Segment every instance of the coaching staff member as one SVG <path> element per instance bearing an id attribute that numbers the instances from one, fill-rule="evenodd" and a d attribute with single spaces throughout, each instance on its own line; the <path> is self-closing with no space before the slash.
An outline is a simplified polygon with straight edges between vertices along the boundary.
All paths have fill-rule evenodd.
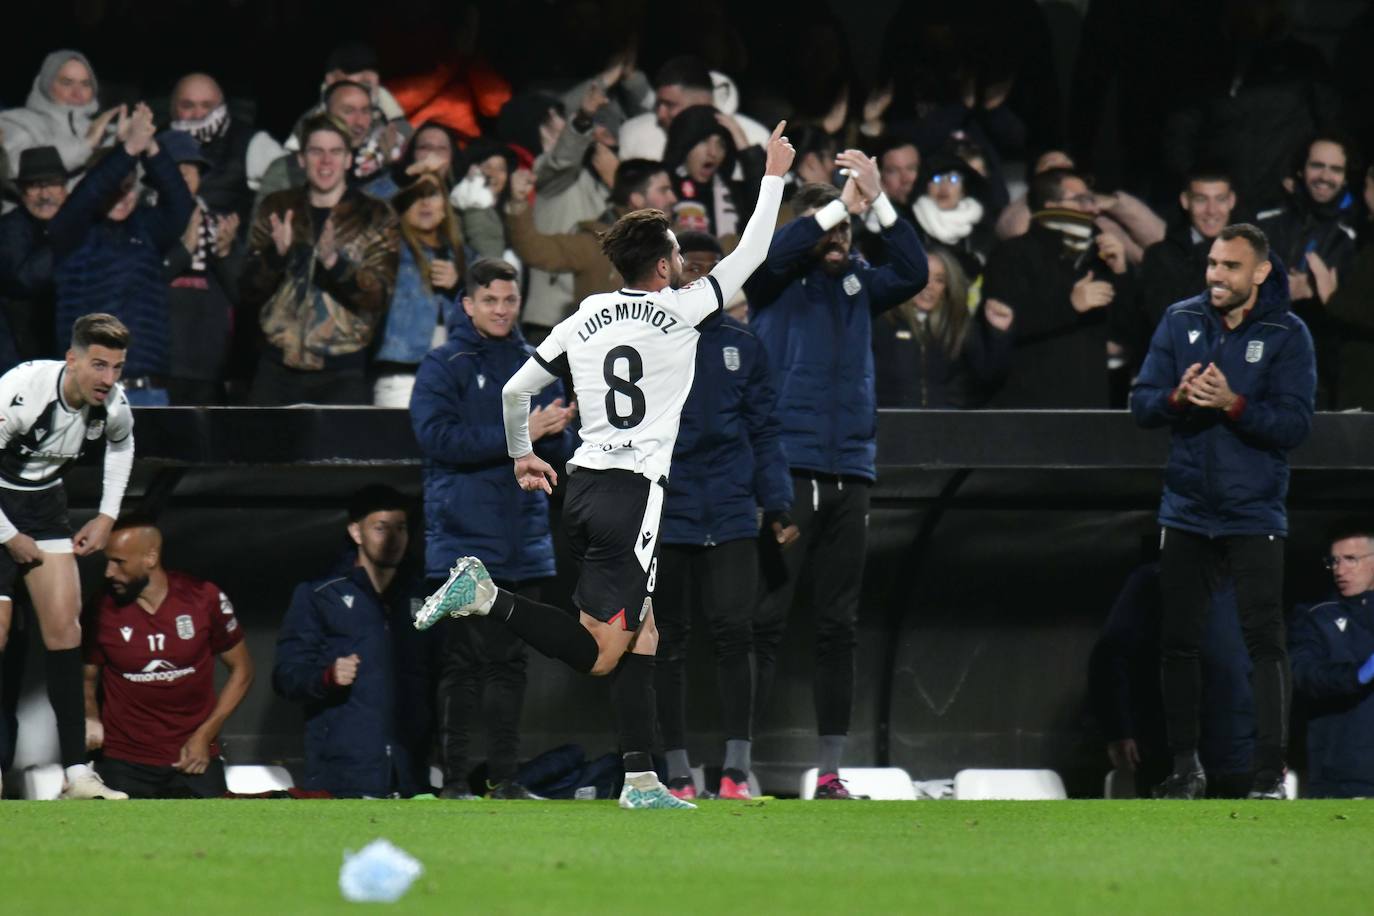
<path id="1" fill-rule="evenodd" d="M 850 797 L 838 776 L 850 720 L 855 670 L 855 631 L 866 541 L 869 488 L 875 479 L 876 401 L 871 340 L 873 315 L 897 306 L 919 292 L 927 280 L 927 259 L 913 227 L 901 219 L 882 190 L 876 162 L 851 149 L 835 160 L 852 174 L 839 194 L 829 185 L 807 184 L 791 201 L 799 216 L 777 231 L 765 262 L 746 285 L 752 328 L 778 374 L 777 416 L 781 424 L 783 451 L 793 478 L 792 516 L 802 533 L 797 545 L 784 552 L 771 529 L 760 533 L 764 593 L 756 612 L 754 637 L 757 668 L 756 711 L 763 713 L 796 588 L 803 569 L 811 569 L 810 605 L 816 615 L 815 703 L 820 742 L 816 799 Z M 876 270 L 851 250 L 851 220 L 872 208 L 879 221 L 889 263 Z"/>
<path id="2" fill-rule="evenodd" d="M 1316 384 L 1314 347 L 1308 328 L 1291 311 L 1284 265 L 1270 253 L 1266 236 L 1251 224 L 1224 227 L 1208 251 L 1205 292 L 1170 306 L 1157 329 L 1131 397 L 1131 409 L 1141 427 L 1171 426 L 1172 438 L 1161 507 L 1162 678 L 1168 739 L 1174 756 L 1173 772 L 1156 792 L 1166 798 L 1195 798 L 1205 795 L 1206 778 L 1197 756 L 1201 680 L 1199 656 L 1212 584 L 1227 567 L 1233 577 L 1244 638 L 1254 667 L 1252 676 L 1257 734 L 1252 798 L 1282 798 L 1290 686 L 1281 603 L 1289 452 L 1309 434 Z"/>

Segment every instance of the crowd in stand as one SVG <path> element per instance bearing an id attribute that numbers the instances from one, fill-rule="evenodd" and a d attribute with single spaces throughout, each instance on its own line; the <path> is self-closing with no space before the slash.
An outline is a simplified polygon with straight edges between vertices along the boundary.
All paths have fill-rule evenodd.
<path id="1" fill-rule="evenodd" d="M 484 707 L 491 755 L 488 787 L 500 797 L 529 797 L 515 774 L 525 650 L 506 630 L 472 622 L 443 630 L 443 651 L 398 636 L 412 599 L 439 584 L 456 554 L 479 554 L 503 587 L 533 596 L 554 570 L 546 497 L 513 487 L 500 424 L 500 386 L 584 297 L 624 287 L 599 239 L 621 215 L 648 207 L 666 212 L 694 279 L 734 248 L 757 202 L 770 129 L 744 113 L 752 94 L 698 56 L 672 57 L 647 75 L 626 51 L 580 82 L 519 87 L 486 70 L 462 106 L 418 76 L 389 80 L 370 46 L 349 41 L 325 58 L 318 102 L 280 139 L 239 118 L 213 73 L 188 73 L 174 83 L 161 118 L 144 101 L 103 99 L 95 62 L 73 49 L 47 55 L 24 105 L 0 113 L 6 212 L 0 219 L 0 373 L 24 360 L 61 358 L 78 315 L 107 312 L 127 325 L 132 340 L 121 383 L 134 406 L 345 404 L 409 409 L 425 465 L 426 568 L 401 582 L 407 508 L 397 493 L 366 490 L 351 508 L 349 533 L 357 547 L 332 576 L 300 586 L 283 625 L 272 679 L 278 693 L 306 707 L 308 788 L 346 795 L 417 791 L 437 721 L 450 796 L 468 795 L 468 738 Z M 697 378 L 716 379 L 687 406 L 665 516 L 658 712 L 675 792 L 687 781 L 682 660 L 691 613 L 674 599 L 705 609 L 716 647 L 730 787 L 748 777 L 751 713 L 765 702 L 800 568 L 819 546 L 855 552 L 817 580 L 817 706 L 822 781 L 838 772 L 852 702 L 855 626 L 877 408 L 1121 408 L 1167 307 L 1203 291 L 1209 246 L 1226 225 L 1256 221 L 1285 269 L 1287 298 L 1316 338 L 1319 408 L 1371 407 L 1374 396 L 1374 181 L 1320 67 L 1265 69 L 1265 53 L 1291 52 L 1294 40 L 1274 22 L 1246 22 L 1258 46 L 1227 87 L 1200 83 L 1158 130 L 1154 168 L 1124 172 L 1130 187 L 1102 188 L 1014 91 L 1034 84 L 1033 61 L 988 69 L 945 48 L 938 76 L 898 66 L 851 107 L 851 85 L 820 115 L 785 110 L 796 151 L 769 260 L 728 305 L 734 321 L 702 338 Z M 1323 665 L 1324 617 L 1295 632 L 1298 688 L 1368 708 L 1374 672 L 1361 656 Z M 553 458 L 569 454 L 577 432 L 575 393 L 554 385 L 533 404 L 530 438 Z M 1344 601 L 1370 593 L 1374 532 L 1357 527 L 1334 539 L 1332 563 Z M 227 710 L 206 705 L 194 734 L 168 737 L 178 772 L 199 776 Z M 1129 648 L 1094 661 L 1106 720 L 1128 718 Z M 1116 648 L 1148 626 L 1152 572 L 1142 570 L 1114 612 Z M 236 704 L 253 673 L 227 606 L 207 647 L 235 672 Z M 1281 100 L 1279 126 L 1265 142 L 1237 142 L 1237 124 L 1252 128 L 1264 98 Z M 1245 769 L 1234 728 L 1209 733 L 1219 773 Z M 706 585 L 757 579 L 742 609 Z M 1113 762 L 1140 762 L 1133 734 L 1111 735 Z M 458 507 L 477 505 L 505 529 L 467 528 Z M 1374 773 L 1330 778 L 1332 793 L 1374 787 Z M 1362 603 L 1330 625 L 1371 627 Z M 750 445 L 749 466 L 730 466 L 738 442 Z M 1233 632 L 1211 647 L 1236 662 Z M 157 537 L 150 523 L 137 522 L 125 539 Z M 1343 748 L 1352 739 L 1333 724 L 1323 735 Z M 913 28 L 908 58 L 933 38 Z M 740 482 L 737 507 L 714 485 Z M 101 771 L 123 785 L 152 776 Z M 1079 70 L 1110 67 L 1086 51 Z M 113 664 L 97 645 L 87 659 Z"/>
<path id="2" fill-rule="evenodd" d="M 461 91 L 410 75 L 388 79 L 371 47 L 350 41 L 324 60 L 319 101 L 285 137 L 273 137 L 241 119 L 213 73 L 188 73 L 174 83 L 160 118 L 138 101 L 102 98 L 97 61 L 64 49 L 45 58 L 24 104 L 0 113 L 6 215 L 0 227 L 1 366 L 62 353 L 72 318 L 99 304 L 136 331 L 127 384 L 142 404 L 323 403 L 406 405 L 410 381 L 423 355 L 449 335 L 466 265 L 480 257 L 505 258 L 519 270 L 525 336 L 535 344 L 588 294 L 616 289 L 618 281 L 594 238 L 619 214 L 644 205 L 666 209 L 678 232 L 706 232 L 728 253 L 754 205 L 767 131 L 740 108 L 754 98 L 772 116 L 779 102 L 690 56 L 674 57 L 647 75 L 626 52 L 583 81 L 513 86 L 494 71 Z M 1369 396 L 1370 254 L 1366 254 L 1374 180 L 1346 129 L 1361 130 L 1358 112 L 1344 111 L 1316 53 L 1257 12 L 1255 50 L 1226 96 L 1202 79 L 1155 128 L 1153 170 L 1122 188 L 1097 187 L 1028 98 L 1036 85 L 1021 51 L 992 68 L 974 52 L 932 51 L 929 29 L 887 49 L 884 81 L 854 105 L 855 79 L 823 116 L 783 110 L 799 148 L 779 223 L 792 216 L 791 197 L 806 184 L 840 182 L 833 156 L 854 146 L 878 159 L 885 192 L 926 247 L 937 282 L 874 325 L 880 407 L 1124 407 L 1125 391 L 1164 307 L 1200 289 L 1207 241 L 1227 222 L 1258 221 L 1289 271 L 1291 299 L 1317 336 L 1322 408 L 1362 406 Z M 1267 92 L 1284 108 L 1265 142 L 1239 142 L 1236 132 L 1255 130 Z M 854 227 L 854 244 L 875 265 L 883 261 L 872 212 Z M 1085 43 L 1105 26 L 1095 7 L 1084 23 Z M 910 74 L 906 51 L 939 60 Z M 1304 61 L 1272 74 L 1265 57 Z M 1078 68 L 1108 67 L 1085 47 Z"/>

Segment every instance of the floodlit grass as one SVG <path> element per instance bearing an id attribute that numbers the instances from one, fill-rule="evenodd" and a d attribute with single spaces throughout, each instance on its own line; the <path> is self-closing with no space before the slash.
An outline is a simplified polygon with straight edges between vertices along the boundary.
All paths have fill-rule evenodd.
<path id="1" fill-rule="evenodd" d="M 822 913 L 831 916 L 878 913 L 1357 913 L 1369 906 L 1369 863 L 1374 856 L 1374 802 L 800 802 L 705 802 L 697 812 L 622 811 L 607 802 L 294 801 L 207 801 L 0 803 L 0 911 L 6 914 L 141 913 L 317 913 L 358 909 L 343 901 L 336 883 L 342 852 L 383 836 L 422 860 L 427 871 L 391 910 L 397 913 Z"/>

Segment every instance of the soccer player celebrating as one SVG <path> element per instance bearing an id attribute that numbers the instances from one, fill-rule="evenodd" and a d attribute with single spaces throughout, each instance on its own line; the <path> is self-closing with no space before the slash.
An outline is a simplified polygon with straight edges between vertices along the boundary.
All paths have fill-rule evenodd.
<path id="1" fill-rule="evenodd" d="M 46 652 L 46 679 L 49 699 L 57 721 L 61 761 L 66 770 L 63 798 L 127 798 L 127 794 L 109 789 L 87 763 L 81 649 L 79 574 L 75 558 L 103 550 L 117 516 L 132 468 L 134 450 L 132 413 L 119 381 L 130 339 L 128 329 L 112 315 L 95 313 L 80 317 L 73 324 L 72 344 L 63 361 L 33 361 L 19 365 L 0 378 L 0 545 L 0 602 L 9 602 L 16 579 L 22 575 L 34 606 Z M 62 479 L 65 469 L 95 441 L 107 439 L 100 512 L 72 536 Z"/>
<path id="2" fill-rule="evenodd" d="M 97 604 L 86 635 L 86 705 L 89 744 L 105 749 L 97 768 L 108 786 L 136 798 L 217 798 L 227 791 L 217 740 L 221 726 L 245 696 L 253 676 L 253 665 L 231 602 L 217 585 L 162 567 L 162 534 L 150 520 L 133 515 L 119 519 L 106 549 L 106 581 L 109 593 Z M 213 656 L 218 656 L 230 674 L 216 699 Z M 103 710 L 96 703 L 96 685 L 103 687 Z"/>
<path id="3" fill-rule="evenodd" d="M 723 308 L 766 257 L 787 171 L 795 155 L 781 122 L 770 136 L 757 206 L 735 250 L 703 278 L 679 290 L 684 262 L 667 216 L 657 209 L 628 212 L 603 236 L 602 249 L 628 285 L 617 292 L 590 296 L 552 332 L 502 390 L 507 446 L 521 488 L 550 492 L 558 474 L 532 451 L 528 426 L 530 398 L 568 370 L 579 395 L 583 443 L 568 463 L 571 472 L 563 520 L 581 574 L 573 596 L 580 612 L 578 622 L 562 611 L 496 588 L 479 560 L 467 556 L 456 563 L 447 582 L 426 601 L 416 617 L 416 627 L 427 628 L 444 616 L 493 615 L 541 652 L 590 675 L 612 675 L 612 698 L 627 777 L 619 802 L 623 808 L 695 808 L 670 794 L 652 769 L 650 755 L 655 723 L 653 660 L 658 640 L 652 611 L 659 519 L 682 408 L 692 386 L 699 332 L 723 314 Z"/>

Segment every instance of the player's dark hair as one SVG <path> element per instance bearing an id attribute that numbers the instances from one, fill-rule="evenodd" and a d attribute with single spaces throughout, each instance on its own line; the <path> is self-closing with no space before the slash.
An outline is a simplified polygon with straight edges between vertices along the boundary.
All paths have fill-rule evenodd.
<path id="1" fill-rule="evenodd" d="M 473 263 L 468 269 L 466 291 L 468 297 L 474 296 L 479 288 L 489 286 L 494 282 L 501 280 L 518 283 L 518 273 L 514 267 L 504 260 L 493 258 L 481 258 Z"/>
<path id="2" fill-rule="evenodd" d="M 872 148 L 872 154 L 881 169 L 884 157 L 891 152 L 909 146 L 916 150 L 919 159 L 919 148 L 912 138 L 902 135 L 887 135 L 878 139 Z"/>
<path id="3" fill-rule="evenodd" d="M 1330 143 L 1340 147 L 1346 159 L 1346 177 L 1348 183 L 1351 176 L 1361 174 L 1357 163 L 1360 158 L 1358 145 L 1353 138 L 1337 130 L 1328 129 L 1313 134 L 1307 140 L 1295 153 L 1293 163 L 1293 174 L 1301 176 L 1315 144 L 1321 142 Z"/>
<path id="4" fill-rule="evenodd" d="M 641 209 L 626 214 L 619 219 L 612 228 L 600 235 L 601 249 L 628 284 L 646 279 L 659 260 L 672 255 L 673 243 L 669 235 L 671 224 L 666 214 L 656 209 Z"/>
<path id="5" fill-rule="evenodd" d="M 393 487 L 381 484 L 371 484 L 355 492 L 351 497 L 348 504 L 348 518 L 351 523 L 358 522 L 375 512 L 388 511 L 403 511 L 409 515 L 411 500 Z"/>
<path id="6" fill-rule="evenodd" d="M 1031 178 L 1027 194 L 1028 204 L 1032 212 L 1043 210 L 1050 204 L 1062 199 L 1064 182 L 1072 178 L 1083 178 L 1080 174 L 1072 170 L 1063 168 L 1054 168 L 1035 175 Z"/>
<path id="7" fill-rule="evenodd" d="M 80 317 L 74 322 L 72 330 L 72 347 L 81 350 L 97 345 L 116 350 L 127 350 L 130 342 L 130 333 L 127 327 L 115 316 L 105 313 L 92 313 Z"/>
<path id="8" fill-rule="evenodd" d="M 157 520 L 153 513 L 143 510 L 128 512 L 122 512 L 112 527 L 112 531 L 119 531 L 138 528 L 158 528 Z"/>
<path id="9" fill-rule="evenodd" d="M 1338 520 L 1328 528 L 1326 541 L 1327 545 L 1351 538 L 1362 537 L 1374 541 L 1374 517 L 1366 516 L 1350 516 Z"/>
<path id="10" fill-rule="evenodd" d="M 801 186 L 793 197 L 791 202 L 794 212 L 800 215 L 812 210 L 819 210 L 830 202 L 841 198 L 841 192 L 832 185 L 825 183 L 808 183 Z"/>
<path id="11" fill-rule="evenodd" d="M 1270 250 L 1268 239 L 1264 232 L 1258 227 L 1249 223 L 1239 223 L 1226 226 L 1218 233 L 1218 240 L 1229 241 L 1236 239 L 1244 239 L 1250 246 L 1256 254 L 1259 261 L 1267 260 Z"/>
<path id="12" fill-rule="evenodd" d="M 694 56 L 685 55 L 673 58 L 662 64 L 655 75 L 654 88 L 677 85 L 687 89 L 710 90 L 714 88 L 708 68 L 702 60 Z"/>
<path id="13" fill-rule="evenodd" d="M 1235 190 L 1235 184 L 1230 171 L 1219 163 L 1201 163 L 1189 169 L 1186 175 L 1183 189 L 1185 193 L 1193 182 L 1225 182 L 1230 190 Z"/>
<path id="14" fill-rule="evenodd" d="M 371 100 L 372 92 L 370 88 L 364 84 L 353 80 L 341 79 L 329 85 L 325 90 L 322 99 L 323 106 L 327 109 L 335 94 L 339 91 L 350 88 L 356 89 L 362 92 Z"/>
<path id="15" fill-rule="evenodd" d="M 710 252 L 721 258 L 724 254 L 723 249 L 718 239 L 709 233 L 698 231 L 684 231 L 676 235 L 680 252 L 684 255 L 693 252 Z"/>
<path id="16" fill-rule="evenodd" d="M 351 150 L 352 146 L 352 140 L 347 127 L 342 121 L 326 112 L 320 112 L 305 119 L 301 124 L 297 136 L 302 154 L 308 145 L 309 138 L 315 133 L 321 131 L 329 131 L 338 134 L 344 142 L 345 146 Z"/>
<path id="17" fill-rule="evenodd" d="M 611 197 L 613 203 L 622 207 L 628 207 L 631 194 L 645 194 L 651 181 L 656 175 L 667 172 L 666 167 L 659 161 L 639 158 L 623 160 L 616 169 Z"/>

